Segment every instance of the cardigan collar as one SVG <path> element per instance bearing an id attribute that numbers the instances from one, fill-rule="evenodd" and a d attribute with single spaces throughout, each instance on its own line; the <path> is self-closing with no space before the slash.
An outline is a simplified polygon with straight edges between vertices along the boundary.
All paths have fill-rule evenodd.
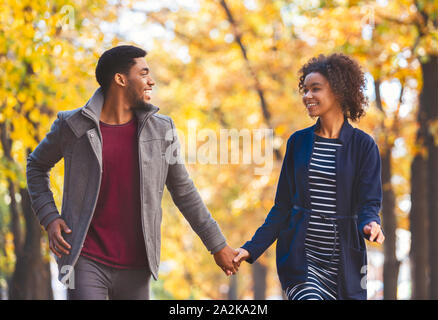
<path id="1" fill-rule="evenodd" d="M 347 144 L 351 137 L 353 133 L 354 128 L 348 121 L 347 117 L 344 116 L 344 121 L 339 135 L 339 139 L 343 145 Z M 320 118 L 318 118 L 317 122 L 312 127 L 312 134 L 314 135 L 316 130 L 318 130 L 321 126 Z"/>

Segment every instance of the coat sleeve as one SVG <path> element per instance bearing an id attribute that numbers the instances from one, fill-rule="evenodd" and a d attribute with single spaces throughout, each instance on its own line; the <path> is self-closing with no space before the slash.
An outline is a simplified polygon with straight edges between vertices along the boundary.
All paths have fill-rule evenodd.
<path id="1" fill-rule="evenodd" d="M 382 199 L 381 167 L 381 160 L 379 150 L 377 145 L 370 136 L 362 153 L 363 155 L 360 164 L 358 186 L 358 208 L 357 212 L 358 218 L 358 226 L 360 234 L 367 239 L 370 237 L 363 233 L 363 229 L 366 224 L 374 221 L 381 225 L 381 221 L 379 215 Z"/>
<path id="2" fill-rule="evenodd" d="M 61 113 L 58 113 L 57 118 L 52 125 L 50 131 L 27 158 L 27 166 L 26 171 L 28 190 L 31 200 L 32 208 L 40 223 L 46 229 L 50 222 L 60 217 L 59 213 L 56 207 L 52 192 L 50 188 L 50 171 L 57 162 L 63 157 L 62 152 L 62 137 L 61 132 L 62 120 Z"/>
<path id="3" fill-rule="evenodd" d="M 217 223 L 214 219 L 202 200 L 191 178 L 190 178 L 180 154 L 180 145 L 173 121 L 171 119 L 172 129 L 172 141 L 170 147 L 170 153 L 166 152 L 166 159 L 169 163 L 168 173 L 166 179 L 166 185 L 171 195 L 173 201 L 190 225 L 200 238 L 208 250 L 213 254 L 220 250 L 226 246 L 226 241 Z"/>
<path id="4" fill-rule="evenodd" d="M 258 258 L 278 237 L 280 231 L 286 222 L 293 204 L 291 191 L 293 192 L 294 188 L 293 169 L 293 146 L 294 134 L 288 140 L 286 149 L 286 153 L 283 161 L 276 193 L 274 206 L 272 207 L 263 224 L 257 230 L 251 240 L 245 243 L 242 247 L 250 253 L 250 258 L 246 261 L 250 263 L 255 262 Z"/>

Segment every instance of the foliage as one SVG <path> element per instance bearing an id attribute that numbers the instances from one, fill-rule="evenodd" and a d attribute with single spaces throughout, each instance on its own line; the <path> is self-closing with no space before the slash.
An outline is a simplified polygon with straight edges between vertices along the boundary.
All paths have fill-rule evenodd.
<path id="1" fill-rule="evenodd" d="M 104 50 L 123 42 L 122 35 L 111 29 L 122 9 L 146 16 L 145 29 L 165 31 L 155 34 L 146 30 L 143 37 L 154 41 L 147 58 L 157 84 L 153 102 L 174 119 L 184 144 L 195 123 L 197 130 L 209 129 L 219 138 L 221 129 L 251 130 L 273 128 L 275 152 L 272 159 L 273 167 L 263 175 L 254 174 L 258 163 L 242 164 L 242 154 L 238 164 L 187 164 L 192 178 L 231 246 L 236 247 L 248 240 L 262 222 L 272 205 L 286 140 L 293 132 L 313 124 L 314 120 L 307 116 L 297 89 L 299 68 L 310 58 L 321 53 L 343 52 L 357 58 L 369 76 L 370 106 L 364 119 L 355 125 L 373 135 L 381 149 L 395 147 L 392 185 L 396 195 L 400 228 L 409 228 L 408 212 L 403 205 L 409 197 L 410 165 L 413 155 L 421 150 L 415 143 L 417 98 L 422 85 L 420 61 L 438 52 L 438 33 L 435 24 L 424 20 L 425 15 L 437 17 L 437 1 L 297 1 L 277 0 L 229 1 L 209 0 L 154 4 L 150 1 L 79 1 L 74 3 L 60 0 L 40 2 L 3 0 L 0 9 L 0 124 L 5 124 L 12 142 L 11 159 L 5 158 L 4 147 L 0 147 L 0 277 L 10 274 L 13 260 L 7 203 L 1 200 L 8 196 L 8 178 L 18 187 L 25 187 L 25 168 L 27 155 L 46 134 L 58 111 L 81 107 L 97 86 L 93 76 L 97 59 Z M 162 257 L 161 281 L 153 285 L 157 298 L 226 298 L 230 280 L 226 278 L 166 193 L 163 200 Z M 268 296 L 280 293 L 275 267 L 275 255 L 272 246 L 260 261 L 268 267 Z M 250 265 L 244 263 L 238 276 L 238 298 L 252 298 L 252 282 Z M 61 205 L 63 178 L 63 162 L 54 167 L 51 180 L 57 205 Z M 381 110 L 376 104 L 374 93 L 375 80 L 388 87 Z M 205 136 L 196 141 L 197 151 L 208 140 Z M 404 94 L 401 100 L 397 94 L 403 86 Z"/>
<path id="2" fill-rule="evenodd" d="M 48 131 L 58 111 L 76 108 L 82 105 L 91 93 L 95 82 L 93 78 L 95 64 L 102 47 L 110 46 L 111 42 L 105 44 L 102 32 L 98 28 L 102 20 L 110 21 L 116 17 L 114 7 L 105 8 L 106 2 L 101 0 L 72 3 L 63 0 L 49 1 L 17 1 L 3 0 L 0 9 L 0 123 L 4 139 L 0 147 L 0 185 L 1 243 L 0 262 L 1 276 L 10 277 L 15 260 L 13 233 L 7 229 L 11 214 L 7 208 L 10 204 L 11 197 L 15 197 L 20 204 L 18 189 L 26 187 L 25 173 L 27 156 Z M 63 164 L 61 161 L 52 172 L 51 181 L 57 205 L 60 206 L 63 175 Z M 43 244 L 43 254 L 48 254 L 46 240 Z M 9 194 L 10 186 L 14 187 L 16 194 Z M 21 208 L 17 207 L 18 213 L 21 217 Z M 6 204 L 2 199 L 9 199 Z"/>

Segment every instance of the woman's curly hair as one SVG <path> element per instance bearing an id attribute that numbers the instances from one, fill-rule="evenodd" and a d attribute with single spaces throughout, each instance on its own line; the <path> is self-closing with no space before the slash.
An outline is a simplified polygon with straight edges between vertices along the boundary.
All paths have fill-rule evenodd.
<path id="1" fill-rule="evenodd" d="M 300 93 L 303 93 L 304 85 L 304 81 L 307 75 L 313 72 L 317 72 L 323 75 L 328 81 L 333 92 L 340 103 L 345 116 L 354 121 L 356 121 L 365 114 L 365 108 L 368 104 L 368 99 L 364 93 L 366 84 L 366 80 L 363 72 L 360 66 L 356 61 L 341 53 L 336 53 L 328 56 L 320 55 L 311 59 L 300 69 L 299 88 Z"/>

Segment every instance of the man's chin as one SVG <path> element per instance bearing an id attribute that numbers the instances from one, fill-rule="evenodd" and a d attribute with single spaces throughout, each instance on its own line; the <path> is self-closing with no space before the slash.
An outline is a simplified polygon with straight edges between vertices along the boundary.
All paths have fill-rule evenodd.
<path id="1" fill-rule="evenodd" d="M 136 109 L 146 109 L 150 108 L 150 104 L 149 101 L 142 100 L 138 100 L 134 103 L 133 108 Z"/>

